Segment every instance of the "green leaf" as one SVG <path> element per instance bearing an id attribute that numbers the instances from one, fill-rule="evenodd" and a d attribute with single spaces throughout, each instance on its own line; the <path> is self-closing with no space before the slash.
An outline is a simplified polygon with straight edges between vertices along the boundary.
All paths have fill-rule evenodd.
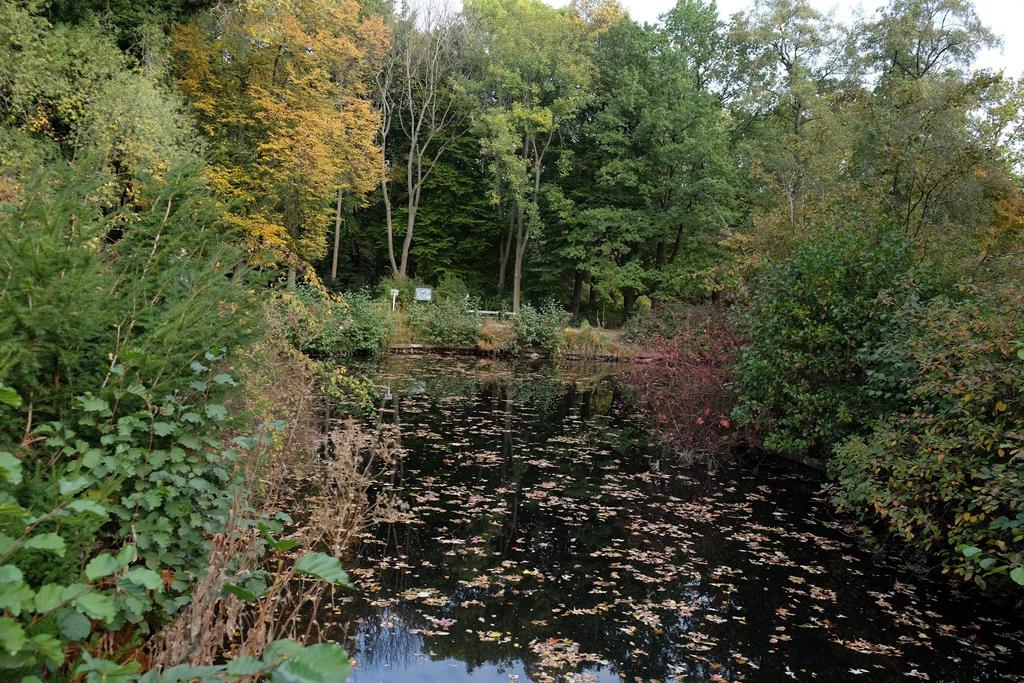
<path id="1" fill-rule="evenodd" d="M 59 557 L 64 557 L 66 546 L 64 539 L 54 532 L 49 532 L 31 537 L 24 544 L 25 548 L 50 551 Z"/>
<path id="2" fill-rule="evenodd" d="M 104 518 L 108 517 L 108 511 L 103 505 L 93 500 L 84 499 L 80 499 L 71 502 L 68 506 L 71 510 L 79 513 L 88 512 Z"/>
<path id="3" fill-rule="evenodd" d="M 221 373 L 213 376 L 213 381 L 218 384 L 224 384 L 232 386 L 237 386 L 237 381 L 230 375 L 225 373 Z"/>
<path id="4" fill-rule="evenodd" d="M 91 559 L 85 568 L 85 575 L 90 581 L 94 581 L 110 575 L 123 568 L 116 558 L 106 552 Z"/>
<path id="5" fill-rule="evenodd" d="M 5 583 L 15 583 L 24 581 L 24 575 L 20 568 L 12 564 L 6 564 L 1 566 L 0 567 L 0 584 Z"/>
<path id="6" fill-rule="evenodd" d="M 272 548 L 278 551 L 286 551 L 294 548 L 300 545 L 299 541 L 292 539 L 277 540 L 270 532 L 266 524 L 262 523 L 256 524 L 263 537 Z"/>
<path id="7" fill-rule="evenodd" d="M 981 553 L 981 549 L 973 546 L 964 546 L 961 551 L 963 555 L 967 558 L 971 558 Z"/>
<path id="8" fill-rule="evenodd" d="M 166 436 L 172 433 L 175 427 L 170 423 L 160 421 L 158 422 L 154 422 L 152 426 L 154 433 L 158 436 Z"/>
<path id="9" fill-rule="evenodd" d="M 89 616 L 95 619 L 110 622 L 115 618 L 117 613 L 116 606 L 112 598 L 104 594 L 97 592 L 91 592 L 83 595 L 75 600 L 74 604 Z"/>
<path id="10" fill-rule="evenodd" d="M 347 574 L 342 568 L 338 558 L 318 552 L 304 554 L 296 563 L 295 570 L 300 573 L 317 577 L 328 582 L 350 588 L 354 588 Z"/>
<path id="11" fill-rule="evenodd" d="M 239 677 L 250 676 L 257 674 L 264 670 L 266 666 L 262 661 L 247 655 L 241 655 L 228 663 L 227 672 L 229 676 Z"/>
<path id="12" fill-rule="evenodd" d="M 16 485 L 22 483 L 22 469 L 21 462 L 12 454 L 3 450 L 0 454 L 0 475 L 10 484 Z"/>
<path id="13" fill-rule="evenodd" d="M 0 382 L 0 404 L 4 404 L 16 408 L 20 407 L 22 403 L 22 399 L 18 393 L 12 388 Z"/>
<path id="14" fill-rule="evenodd" d="M 254 602 L 258 600 L 258 596 L 251 591 L 234 583 L 226 582 L 223 587 L 224 592 L 233 595 L 246 602 Z"/>
<path id="15" fill-rule="evenodd" d="M 163 581 L 158 573 L 148 568 L 142 567 L 136 567 L 127 572 L 123 578 L 145 588 L 156 591 L 162 589 L 163 585 Z"/>
<path id="16" fill-rule="evenodd" d="M 64 608 L 58 612 L 57 623 L 63 636 L 72 641 L 81 641 L 87 638 L 91 631 L 91 625 L 88 619 L 84 615 L 77 611 L 69 608 Z"/>
<path id="17" fill-rule="evenodd" d="M 18 622 L 11 618 L 7 617 L 0 617 L 0 647 L 10 655 L 15 655 L 23 648 L 27 640 L 23 628 Z"/>
<path id="18" fill-rule="evenodd" d="M 59 640 L 49 633 L 41 633 L 31 637 L 30 642 L 32 649 L 40 655 L 49 664 L 54 668 L 58 667 L 63 663 L 65 656 L 63 651 L 62 644 Z"/>
<path id="19" fill-rule="evenodd" d="M 35 610 L 39 613 L 47 613 L 57 608 L 63 601 L 61 595 L 63 588 L 61 585 L 50 583 L 40 587 L 36 593 L 34 599 Z"/>
<path id="20" fill-rule="evenodd" d="M 136 547 L 134 544 L 127 544 L 118 551 L 116 557 L 117 561 L 122 568 L 136 561 L 138 555 Z"/>
<path id="21" fill-rule="evenodd" d="M 1024 586 L 1024 566 L 1019 566 L 1010 571 L 1009 575 L 1012 580 L 1019 585 Z"/>
<path id="22" fill-rule="evenodd" d="M 109 404 L 104 399 L 90 395 L 87 395 L 78 399 L 83 408 L 86 412 L 103 412 L 109 410 Z"/>
<path id="23" fill-rule="evenodd" d="M 1021 348 L 1017 350 L 1017 355 L 1019 359 L 1024 360 L 1024 347 Z"/>
<path id="24" fill-rule="evenodd" d="M 59 483 L 59 489 L 60 495 L 65 497 L 74 495 L 86 488 L 90 485 L 90 480 L 85 477 L 79 476 L 74 478 L 62 479 Z"/>
<path id="25" fill-rule="evenodd" d="M 205 412 L 208 418 L 218 421 L 224 419 L 227 415 L 227 410 L 223 405 L 217 404 L 208 404 L 205 408 Z"/>
<path id="26" fill-rule="evenodd" d="M 17 616 L 21 614 L 23 608 L 28 608 L 32 606 L 34 599 L 34 593 L 30 587 L 22 582 L 7 582 L 0 585 L 0 611 L 6 610 Z"/>
<path id="27" fill-rule="evenodd" d="M 333 683 L 346 680 L 351 670 L 351 662 L 346 652 L 341 646 L 331 643 L 321 643 L 305 647 L 288 657 L 282 666 L 271 675 L 271 683 Z"/>

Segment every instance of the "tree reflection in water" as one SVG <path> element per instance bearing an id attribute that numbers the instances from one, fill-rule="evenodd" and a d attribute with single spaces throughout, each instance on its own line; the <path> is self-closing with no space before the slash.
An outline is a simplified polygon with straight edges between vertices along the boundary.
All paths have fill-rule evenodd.
<path id="1" fill-rule="evenodd" d="M 906 676 L 939 680 L 989 680 L 1021 669 L 1020 629 L 944 585 L 917 580 L 858 550 L 829 512 L 815 482 L 804 473 L 742 464 L 717 471 L 671 468 L 624 409 L 613 383 L 599 372 L 544 365 L 533 367 L 461 360 L 399 358 L 387 360 L 381 369 L 392 396 L 381 402 L 380 421 L 393 426 L 406 454 L 381 488 L 411 505 L 409 518 L 379 524 L 364 537 L 360 553 L 357 635 L 350 644 L 359 663 L 354 681 L 507 680 L 561 681 L 664 680 L 888 680 Z"/>

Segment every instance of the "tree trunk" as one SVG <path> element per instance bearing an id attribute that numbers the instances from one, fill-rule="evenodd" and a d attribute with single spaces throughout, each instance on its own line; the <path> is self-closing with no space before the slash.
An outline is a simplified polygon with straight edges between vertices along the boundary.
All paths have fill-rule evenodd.
<path id="1" fill-rule="evenodd" d="M 520 309 L 521 299 L 522 269 L 528 238 L 525 232 L 523 223 L 524 217 L 522 208 L 517 208 L 516 219 L 516 236 L 515 255 L 513 273 L 513 294 L 512 309 L 513 313 L 518 313 Z"/>
<path id="2" fill-rule="evenodd" d="M 578 315 L 580 310 L 583 279 L 583 274 L 577 269 L 574 274 L 574 281 L 571 308 L 574 316 Z"/>
<path id="3" fill-rule="evenodd" d="M 588 302 L 588 306 L 592 311 L 596 306 L 596 277 L 591 276 L 590 281 L 589 297 Z"/>
<path id="4" fill-rule="evenodd" d="M 292 291 L 296 289 L 296 270 L 294 266 L 289 266 L 287 272 L 287 290 Z"/>
<path id="5" fill-rule="evenodd" d="M 514 216 L 509 219 L 509 227 L 504 242 L 499 242 L 499 265 L 498 288 L 498 294 L 499 298 L 503 295 L 506 279 L 507 267 L 512 248 L 512 242 L 514 234 Z"/>
<path id="6" fill-rule="evenodd" d="M 632 287 L 625 287 L 623 290 L 623 318 L 627 319 L 632 312 L 637 298 L 637 290 Z"/>
<path id="7" fill-rule="evenodd" d="M 336 281 L 339 255 L 340 238 L 340 234 L 342 219 L 342 204 L 343 192 L 339 187 L 337 195 L 334 240 L 331 270 L 331 275 L 332 281 Z"/>

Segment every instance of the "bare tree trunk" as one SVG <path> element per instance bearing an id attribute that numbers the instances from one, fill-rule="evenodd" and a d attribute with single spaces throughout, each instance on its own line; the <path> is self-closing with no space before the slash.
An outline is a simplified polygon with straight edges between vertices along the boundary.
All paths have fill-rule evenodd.
<path id="1" fill-rule="evenodd" d="M 512 243 L 514 235 L 515 220 L 513 216 L 509 221 L 509 227 L 504 241 L 499 244 L 499 262 L 498 293 L 499 297 L 503 295 L 506 281 L 506 276 L 509 259 L 512 249 Z"/>
<path id="2" fill-rule="evenodd" d="M 342 218 L 342 205 L 343 191 L 339 188 L 337 194 L 335 225 L 334 239 L 332 260 L 331 273 L 331 279 L 337 281 L 337 272 L 339 255 L 340 237 Z"/>
<path id="3" fill-rule="evenodd" d="M 528 238 L 525 230 L 523 210 L 522 207 L 517 207 L 516 214 L 516 233 L 515 256 L 513 270 L 513 285 L 512 308 L 513 313 L 518 313 L 520 309 L 521 299 L 522 269 Z"/>
<path id="4" fill-rule="evenodd" d="M 292 291 L 296 289 L 296 270 L 294 266 L 289 266 L 287 272 L 287 290 Z"/>

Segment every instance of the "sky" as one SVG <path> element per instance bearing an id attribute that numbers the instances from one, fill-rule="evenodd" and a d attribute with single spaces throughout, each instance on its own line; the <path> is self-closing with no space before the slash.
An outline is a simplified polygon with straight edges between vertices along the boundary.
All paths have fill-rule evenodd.
<path id="1" fill-rule="evenodd" d="M 1024 76 L 1024 0 L 975 0 L 975 5 L 981 20 L 1003 38 L 1004 45 L 1001 49 L 991 50 L 980 56 L 978 66 L 982 68 L 1004 69 L 1007 75 L 1018 77 Z M 836 10 L 837 19 L 846 20 L 860 7 L 868 14 L 884 4 L 883 0 L 810 0 L 811 4 L 822 11 Z M 640 22 L 652 22 L 675 4 L 675 0 L 619 0 L 631 16 Z M 718 0 L 717 4 L 721 15 L 725 18 L 752 5 L 752 0 Z M 544 0 L 557 6 L 568 4 L 568 0 Z"/>

